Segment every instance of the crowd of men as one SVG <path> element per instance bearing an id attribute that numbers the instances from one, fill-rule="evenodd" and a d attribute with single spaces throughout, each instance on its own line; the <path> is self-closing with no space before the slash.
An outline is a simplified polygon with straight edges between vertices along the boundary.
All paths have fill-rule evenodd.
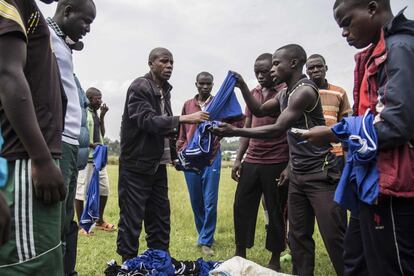
<path id="1" fill-rule="evenodd" d="M 313 236 L 316 221 L 330 259 L 337 275 L 414 275 L 414 113 L 410 107 L 414 100 L 414 22 L 405 18 L 402 11 L 394 17 L 388 0 L 336 0 L 333 7 L 334 17 L 349 45 L 362 50 L 356 57 L 354 97 L 354 109 L 350 108 L 346 92 L 325 79 L 328 68 L 325 58 L 317 53 L 308 57 L 301 45 L 289 44 L 278 48 L 273 54 L 263 53 L 255 60 L 253 68 L 259 85 L 250 90 L 240 74 L 233 72 L 238 87 L 247 105 L 244 122 L 221 123 L 211 131 L 215 134 L 210 162 L 202 171 L 184 171 L 198 235 L 197 243 L 204 254 L 212 256 L 217 216 L 217 204 L 221 162 L 220 137 L 241 136 L 240 147 L 232 171 L 232 178 L 238 182 L 234 203 L 235 255 L 247 258 L 247 249 L 253 246 L 259 205 L 262 200 L 267 215 L 266 248 L 272 253 L 267 267 L 280 271 L 280 255 L 288 246 L 292 255 L 293 275 L 313 275 L 315 263 L 315 244 Z M 82 37 L 88 33 L 96 15 L 94 0 L 59 0 L 54 17 L 45 19 L 33 0 L 0 0 L 0 120 L 4 144 L 0 155 L 7 160 L 8 179 L 0 189 L 0 275 L 77 275 L 76 268 L 77 233 L 89 236 L 91 232 L 82 230 L 74 219 L 75 208 L 79 222 L 93 166 L 92 153 L 97 145 L 102 144 L 105 133 L 104 117 L 109 108 L 102 101 L 102 92 L 93 87 L 84 92 L 74 73 L 72 53 L 83 49 Z M 171 107 L 172 86 L 169 82 L 174 66 L 173 53 L 162 47 L 151 50 L 148 59 L 149 73 L 133 81 L 127 92 L 121 126 L 121 153 L 119 159 L 118 201 L 120 209 L 117 238 L 117 251 L 123 261 L 136 257 L 139 251 L 139 239 L 144 222 L 148 248 L 168 251 L 170 242 L 170 207 L 168 195 L 167 164 L 179 167 L 176 153 L 188 145 L 198 124 L 210 120 L 206 108 L 212 100 L 213 74 L 201 71 L 196 77 L 196 95 L 184 103 L 182 115 L 174 116 Z M 358 201 L 357 212 L 353 211 L 348 222 L 346 210 L 333 199 L 341 174 L 355 159 L 339 142 L 331 128 L 347 116 L 364 116 L 368 110 L 375 116 L 374 128 L 378 136 L 377 169 L 379 193 L 373 205 Z M 104 220 L 104 211 L 109 194 L 108 173 L 104 169 L 99 173 L 100 207 L 96 228 L 114 232 L 117 228 Z M 361 174 L 361 168 L 353 168 L 355 175 Z M 356 187 L 352 187 L 357 197 L 361 191 Z M 47 4 L 55 1 L 41 0 Z"/>

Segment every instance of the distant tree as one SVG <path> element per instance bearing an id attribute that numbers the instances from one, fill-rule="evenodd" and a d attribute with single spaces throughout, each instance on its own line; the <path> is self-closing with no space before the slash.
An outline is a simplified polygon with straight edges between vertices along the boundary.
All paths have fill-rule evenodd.
<path id="1" fill-rule="evenodd" d="M 222 160 L 225 161 L 230 161 L 231 159 L 231 153 L 227 152 L 226 152 L 222 154 Z"/>
<path id="2" fill-rule="evenodd" d="M 240 141 L 239 143 L 239 138 L 234 138 L 228 139 L 230 138 L 225 138 L 221 140 L 221 150 L 224 151 L 228 150 L 229 151 L 237 151 L 239 147 Z"/>
<path id="3" fill-rule="evenodd" d="M 108 146 L 108 155 L 111 156 L 119 156 L 120 154 L 120 142 L 118 140 L 112 141 L 110 138 L 106 137 L 104 139 L 104 144 Z"/>

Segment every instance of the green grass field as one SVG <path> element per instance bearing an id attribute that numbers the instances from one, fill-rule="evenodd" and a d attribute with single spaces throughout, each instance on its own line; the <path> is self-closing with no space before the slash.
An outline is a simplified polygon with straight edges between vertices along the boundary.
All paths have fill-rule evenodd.
<path id="1" fill-rule="evenodd" d="M 203 257 L 196 245 L 197 236 L 187 190 L 183 175 L 172 168 L 168 168 L 169 184 L 169 194 L 171 205 L 171 233 L 170 252 L 173 257 L 179 260 L 195 260 L 199 257 Z M 219 193 L 218 214 L 218 220 L 214 245 L 215 255 L 211 260 L 226 260 L 232 257 L 234 253 L 233 214 L 232 209 L 236 184 L 230 177 L 231 169 L 225 165 L 222 170 Z M 120 258 L 116 253 L 116 232 L 110 233 L 95 230 L 96 235 L 92 237 L 79 237 L 78 248 L 77 270 L 80 275 L 102 275 L 106 267 L 106 262 L 114 258 L 120 264 Z M 265 237 L 263 210 L 260 209 L 257 223 L 255 245 L 252 249 L 248 250 L 248 258 L 262 265 L 266 265 L 271 254 L 264 249 Z M 105 220 L 116 225 L 119 213 L 117 192 L 118 170 L 117 165 L 108 165 L 108 171 L 111 188 L 110 197 L 105 213 Z M 335 274 L 317 229 L 315 233 L 316 247 L 316 262 L 315 275 L 335 275 Z M 283 272 L 290 273 L 292 268 L 290 263 L 282 263 Z M 140 242 L 141 246 L 139 252 L 144 252 L 146 244 L 142 233 Z"/>

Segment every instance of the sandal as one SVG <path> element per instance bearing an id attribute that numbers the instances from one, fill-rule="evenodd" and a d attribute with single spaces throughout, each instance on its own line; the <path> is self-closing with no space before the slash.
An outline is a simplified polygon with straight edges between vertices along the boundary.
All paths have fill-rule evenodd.
<path id="1" fill-rule="evenodd" d="M 110 232 L 116 231 L 118 229 L 115 226 L 115 225 L 108 223 L 104 221 L 100 224 L 96 223 L 95 226 L 96 229 Z"/>
<path id="2" fill-rule="evenodd" d="M 88 233 L 85 229 L 81 228 L 80 228 L 78 232 L 78 235 L 88 237 L 95 236 L 95 233 L 92 231 L 91 231 Z"/>

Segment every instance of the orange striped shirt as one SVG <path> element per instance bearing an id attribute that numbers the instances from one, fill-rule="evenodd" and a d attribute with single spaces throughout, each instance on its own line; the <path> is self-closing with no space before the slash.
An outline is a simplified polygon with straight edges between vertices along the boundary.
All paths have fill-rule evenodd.
<path id="1" fill-rule="evenodd" d="M 340 121 L 343 117 L 348 115 L 352 113 L 352 112 L 346 92 L 343 88 L 333 85 L 328 83 L 327 89 L 320 89 L 320 94 L 323 111 L 327 127 L 335 124 Z M 343 151 L 341 143 L 333 144 L 332 152 L 338 156 L 343 156 Z"/>

